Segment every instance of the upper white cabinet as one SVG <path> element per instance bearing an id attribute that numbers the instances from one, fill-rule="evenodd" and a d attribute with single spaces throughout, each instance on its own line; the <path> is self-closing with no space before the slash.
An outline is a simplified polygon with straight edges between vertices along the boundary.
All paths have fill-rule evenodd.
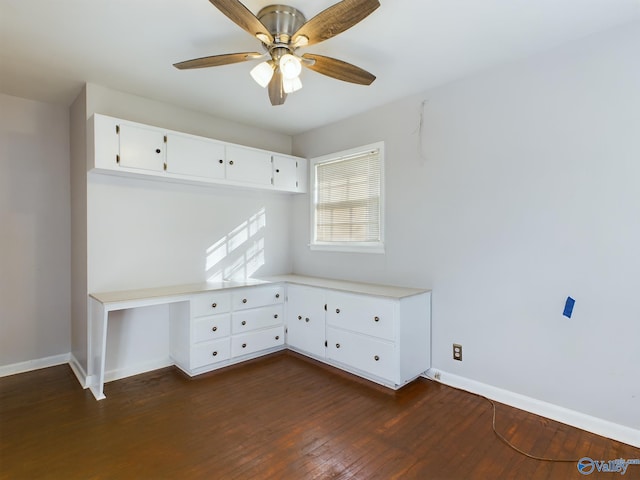
<path id="1" fill-rule="evenodd" d="M 126 175 L 143 175 L 159 178 L 209 184 L 222 184 L 287 192 L 302 193 L 306 191 L 306 180 L 307 170 L 306 159 L 284 155 L 258 149 L 231 144 L 212 139 L 168 130 L 96 114 L 88 120 L 88 169 Z"/>
<path id="2" fill-rule="evenodd" d="M 134 125 L 121 125 L 115 130 L 119 140 L 119 154 L 117 155 L 116 162 L 123 167 L 161 172 L 165 169 L 166 153 L 166 136 L 161 132 L 156 129 Z"/>
<path id="3" fill-rule="evenodd" d="M 273 181 L 273 174 L 271 156 L 269 152 L 229 145 L 226 147 L 227 169 L 227 179 L 235 182 L 252 184 L 264 186 L 271 186 Z"/>
<path id="4" fill-rule="evenodd" d="M 167 153 L 166 173 L 211 179 L 225 179 L 225 147 L 223 143 L 197 137 L 173 133 L 167 136 L 167 143 L 166 147 Z"/>

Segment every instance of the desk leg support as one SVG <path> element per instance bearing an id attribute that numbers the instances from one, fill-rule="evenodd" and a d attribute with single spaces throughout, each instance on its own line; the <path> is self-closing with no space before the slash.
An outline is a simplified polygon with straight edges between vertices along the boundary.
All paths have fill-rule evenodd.
<path id="1" fill-rule="evenodd" d="M 89 374 L 90 378 L 89 387 L 96 400 L 101 400 L 105 398 L 104 391 L 104 380 L 106 348 L 108 313 L 103 304 L 90 297 L 89 340 Z"/>

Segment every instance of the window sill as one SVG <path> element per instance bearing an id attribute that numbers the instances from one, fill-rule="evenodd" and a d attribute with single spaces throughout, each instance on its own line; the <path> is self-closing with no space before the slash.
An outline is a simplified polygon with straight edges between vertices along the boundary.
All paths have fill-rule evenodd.
<path id="1" fill-rule="evenodd" d="M 309 245 L 310 250 L 315 251 L 341 252 L 356 253 L 383 254 L 385 253 L 384 244 L 380 243 L 374 244 L 359 244 L 355 243 L 343 244 L 334 244 L 336 243 L 329 244 L 315 243 Z"/>

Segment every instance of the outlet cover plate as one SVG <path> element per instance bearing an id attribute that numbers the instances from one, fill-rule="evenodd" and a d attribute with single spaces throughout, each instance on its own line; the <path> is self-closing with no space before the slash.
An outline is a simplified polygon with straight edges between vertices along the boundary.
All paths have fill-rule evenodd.
<path id="1" fill-rule="evenodd" d="M 453 359 L 458 361 L 462 361 L 462 346 L 459 344 L 453 344 Z"/>

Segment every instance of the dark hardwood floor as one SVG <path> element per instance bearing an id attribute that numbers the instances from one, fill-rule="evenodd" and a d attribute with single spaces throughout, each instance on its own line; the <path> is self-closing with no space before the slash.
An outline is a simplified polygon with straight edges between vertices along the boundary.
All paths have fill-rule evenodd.
<path id="1" fill-rule="evenodd" d="M 525 457 L 504 444 L 492 432 L 492 407 L 486 399 L 421 378 L 396 393 L 293 354 L 284 352 L 190 380 L 173 367 L 106 384 L 107 399 L 97 403 L 88 390 L 82 390 L 68 366 L 54 367 L 0 379 L 0 479 L 315 479 L 544 479 L 615 478 L 620 474 L 595 472 L 587 477 L 578 472 L 576 463 L 542 462 Z M 599 460 L 640 458 L 639 449 L 502 405 L 497 405 L 497 429 L 522 449 L 539 456 L 577 459 L 587 456 Z M 631 465 L 624 478 L 640 478 L 640 465 Z"/>

